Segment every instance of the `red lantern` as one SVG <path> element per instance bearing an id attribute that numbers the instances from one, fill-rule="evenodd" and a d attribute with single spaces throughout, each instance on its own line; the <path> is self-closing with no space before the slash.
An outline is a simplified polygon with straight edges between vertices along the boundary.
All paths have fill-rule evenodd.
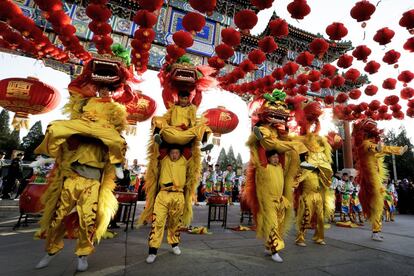
<path id="1" fill-rule="evenodd" d="M 360 76 L 360 72 L 356 69 L 352 68 L 348 70 L 345 74 L 345 79 L 348 80 L 352 82 L 355 82 Z"/>
<path id="2" fill-rule="evenodd" d="M 385 89 L 391 90 L 395 89 L 397 81 L 397 80 L 392 78 L 388 78 L 384 80 L 382 86 Z"/>
<path id="3" fill-rule="evenodd" d="M 190 0 L 189 2 L 192 8 L 202 13 L 207 13 L 207 15 L 212 15 L 212 14 L 215 9 L 217 2 L 216 0 Z"/>
<path id="4" fill-rule="evenodd" d="M 254 63 L 255 64 L 259 64 L 263 63 L 266 59 L 266 56 L 264 52 L 258 49 L 254 49 L 256 50 L 252 50 L 248 55 L 248 59 Z"/>
<path id="5" fill-rule="evenodd" d="M 307 74 L 301 74 L 299 75 L 298 75 L 296 79 L 298 84 L 302 85 L 306 85 L 307 84 L 309 79 Z"/>
<path id="6" fill-rule="evenodd" d="M 403 88 L 400 92 L 400 94 L 401 98 L 407 100 L 413 97 L 414 95 L 414 89 L 409 87 L 405 87 L 407 88 Z"/>
<path id="7" fill-rule="evenodd" d="M 54 109 L 58 104 L 60 100 L 60 94 L 56 89 L 32 77 L 26 78 L 11 78 L 0 80 L 0 102 L 2 107 L 16 113 L 13 123 L 18 129 L 20 125 L 27 126 L 27 121 L 29 114 L 36 115 L 46 113 Z"/>
<path id="8" fill-rule="evenodd" d="M 274 0 L 251 0 L 251 4 L 255 6 L 260 10 L 267 9 L 272 7 L 272 4 Z"/>
<path id="9" fill-rule="evenodd" d="M 342 92 L 338 94 L 336 98 L 336 102 L 342 104 L 340 103 L 345 103 L 348 99 L 348 95 L 346 93 Z"/>
<path id="10" fill-rule="evenodd" d="M 348 34 L 348 31 L 344 24 L 339 22 L 334 22 L 326 28 L 326 32 L 331 40 L 340 40 Z"/>
<path id="11" fill-rule="evenodd" d="M 377 31 L 373 38 L 373 39 L 381 45 L 385 45 L 391 42 L 392 38 L 394 37 L 395 33 L 394 31 L 386 27 Z"/>
<path id="12" fill-rule="evenodd" d="M 414 28 L 414 9 L 413 9 L 404 13 L 402 17 L 399 22 L 399 25 L 403 27 L 407 28 L 407 29 L 412 35 L 412 32 Z"/>
<path id="13" fill-rule="evenodd" d="M 399 97 L 395 95 L 391 95 L 386 97 L 385 96 L 384 103 L 389 106 L 397 104 L 399 101 Z"/>
<path id="14" fill-rule="evenodd" d="M 314 55 L 307 51 L 301 53 L 297 56 L 296 61 L 297 63 L 305 67 L 311 65 L 314 59 Z"/>
<path id="15" fill-rule="evenodd" d="M 365 62 L 367 62 L 366 61 L 368 57 L 371 53 L 371 49 L 370 49 L 365 45 L 359 45 L 361 46 L 357 46 L 352 53 L 352 54 L 357 60 L 361 60 Z"/>
<path id="16" fill-rule="evenodd" d="M 328 77 L 333 77 L 337 70 L 338 69 L 334 66 L 330 64 L 325 64 L 322 68 L 320 72 L 324 75 Z"/>
<path id="17" fill-rule="evenodd" d="M 334 96 L 330 95 L 327 95 L 326 97 L 325 95 L 324 102 L 326 105 L 332 105 L 330 104 L 334 103 Z"/>
<path id="18" fill-rule="evenodd" d="M 258 45 L 261 50 L 266 53 L 271 53 L 275 51 L 278 47 L 278 46 L 273 37 L 271 36 L 266 36 L 259 40 Z"/>
<path id="19" fill-rule="evenodd" d="M 226 60 L 233 56 L 234 55 L 234 51 L 233 48 L 227 45 L 222 43 L 215 47 L 215 51 L 218 57 L 224 60 Z"/>
<path id="20" fill-rule="evenodd" d="M 182 24 L 183 26 L 186 30 L 194 35 L 198 32 L 200 32 L 204 27 L 206 23 L 205 17 L 202 15 L 198 13 L 194 12 L 189 12 L 183 17 Z"/>
<path id="21" fill-rule="evenodd" d="M 404 49 L 410 52 L 414 52 L 414 37 L 412 37 L 408 39 L 403 46 Z"/>
<path id="22" fill-rule="evenodd" d="M 328 88 L 330 87 L 332 82 L 331 81 L 329 78 L 324 78 L 319 81 L 321 89 L 322 88 Z"/>
<path id="23" fill-rule="evenodd" d="M 390 51 L 386 52 L 383 58 L 383 62 L 384 62 L 390 65 L 393 64 L 397 63 L 401 55 L 400 53 L 394 50 L 388 50 Z"/>
<path id="24" fill-rule="evenodd" d="M 316 70 L 311 70 L 308 75 L 309 81 L 313 81 L 311 82 L 318 81 L 320 79 L 321 73 L 320 71 Z"/>
<path id="25" fill-rule="evenodd" d="M 208 64 L 212 67 L 216 69 L 220 69 L 224 67 L 225 66 L 225 62 L 223 60 L 216 56 L 212 57 L 208 59 Z"/>
<path id="26" fill-rule="evenodd" d="M 381 102 L 377 100 L 373 100 L 369 105 L 369 109 L 373 111 L 375 111 L 379 109 L 381 105 Z"/>
<path id="27" fill-rule="evenodd" d="M 351 9 L 350 13 L 351 17 L 357 20 L 357 22 L 361 22 L 369 20 L 376 9 L 375 5 L 371 4 L 369 1 L 365 0 L 356 3 L 354 7 Z"/>
<path id="28" fill-rule="evenodd" d="M 317 92 L 320 91 L 321 87 L 319 81 L 314 81 L 316 82 L 312 82 L 310 86 L 310 90 L 313 92 Z"/>
<path id="29" fill-rule="evenodd" d="M 153 12 L 157 10 L 161 9 L 162 6 L 164 2 L 163 0 L 138 0 L 139 6 L 143 9 L 147 10 L 151 12 Z"/>
<path id="30" fill-rule="evenodd" d="M 399 78 L 397 79 L 405 84 L 409 83 L 410 82 L 414 79 L 414 75 L 411 71 L 407 70 L 405 70 L 401 72 L 398 77 Z"/>
<path id="31" fill-rule="evenodd" d="M 125 106 L 128 114 L 127 118 L 128 124 L 133 127 L 127 132 L 130 134 L 136 134 L 136 130 L 134 126 L 139 122 L 147 121 L 155 112 L 157 107 L 155 100 L 148 96 L 143 94 L 136 94 L 135 98 Z"/>
<path id="32" fill-rule="evenodd" d="M 238 118 L 236 114 L 228 110 L 224 107 L 218 106 L 219 107 L 206 110 L 203 114 L 203 116 L 206 121 L 206 125 L 210 127 L 213 132 L 216 138 L 212 141 L 219 145 L 219 137 L 223 134 L 229 133 L 234 130 L 237 126 L 239 122 Z"/>
<path id="33" fill-rule="evenodd" d="M 293 62 L 287 62 L 283 67 L 283 71 L 288 75 L 294 75 L 297 71 L 299 69 L 299 65 L 297 63 Z"/>
<path id="34" fill-rule="evenodd" d="M 221 31 L 222 42 L 232 47 L 236 47 L 240 44 L 241 40 L 241 37 L 240 32 L 233 28 L 226 28 Z"/>
<path id="35" fill-rule="evenodd" d="M 294 1 L 289 4 L 288 3 L 287 9 L 289 13 L 290 13 L 292 18 L 297 19 L 304 19 L 304 17 L 308 15 L 311 11 L 311 9 L 306 0 L 294 0 Z"/>
<path id="36" fill-rule="evenodd" d="M 271 36 L 279 37 L 279 38 L 287 36 L 289 32 L 289 27 L 288 23 L 284 20 L 280 18 L 279 18 L 269 22 L 268 26 L 269 26 Z"/>
<path id="37" fill-rule="evenodd" d="M 283 68 L 281 67 L 277 68 L 275 68 L 272 73 L 272 76 L 277 80 L 283 80 L 283 78 L 284 78 L 286 74 Z"/>
<path id="38" fill-rule="evenodd" d="M 337 62 L 338 67 L 345 69 L 350 67 L 351 66 L 353 61 L 353 57 L 349 55 L 345 54 L 344 54 L 340 56 Z"/>
<path id="39" fill-rule="evenodd" d="M 320 38 L 316 38 L 309 44 L 309 48 L 311 52 L 319 57 L 323 57 L 323 56 L 327 51 L 329 48 L 329 43 L 324 40 L 326 39 Z"/>
<path id="40" fill-rule="evenodd" d="M 406 113 L 406 115 L 412 118 L 414 118 L 414 108 L 407 108 Z"/>
<path id="41" fill-rule="evenodd" d="M 256 65 L 248 59 L 247 59 L 243 61 L 237 66 L 240 68 L 240 69 L 247 73 L 252 71 L 256 69 L 257 69 Z"/>
<path id="42" fill-rule="evenodd" d="M 176 44 L 180 47 L 185 49 L 190 47 L 193 45 L 194 41 L 190 33 L 189 33 L 185 31 L 181 30 L 179 31 L 174 33 L 173 35 L 173 39 L 175 43 Z"/>
<path id="43" fill-rule="evenodd" d="M 352 100 L 356 100 L 359 99 L 362 93 L 359 89 L 354 89 L 350 91 L 349 96 Z"/>
<path id="44" fill-rule="evenodd" d="M 377 73 L 381 65 L 377 62 L 373 60 L 373 61 L 368 62 L 364 68 L 364 72 L 365 71 L 370 74 L 372 74 Z"/>
<path id="45" fill-rule="evenodd" d="M 144 28 L 152 28 L 157 22 L 157 17 L 155 14 L 144 9 L 140 9 L 142 10 L 138 10 L 133 19 L 134 23 L 135 23 L 141 27 Z"/>
<path id="46" fill-rule="evenodd" d="M 340 87 L 344 85 L 345 81 L 345 80 L 342 76 L 338 75 L 336 75 L 336 76 L 332 78 L 331 83 L 331 87 Z"/>
<path id="47" fill-rule="evenodd" d="M 234 18 L 234 22 L 239 29 L 244 33 L 249 33 L 250 30 L 257 24 L 258 20 L 258 18 L 256 14 L 251 10 L 246 9 L 238 12 L 236 14 Z"/>
<path id="48" fill-rule="evenodd" d="M 365 89 L 365 94 L 369 96 L 372 96 L 376 94 L 378 90 L 378 87 L 374 85 L 368 85 Z"/>

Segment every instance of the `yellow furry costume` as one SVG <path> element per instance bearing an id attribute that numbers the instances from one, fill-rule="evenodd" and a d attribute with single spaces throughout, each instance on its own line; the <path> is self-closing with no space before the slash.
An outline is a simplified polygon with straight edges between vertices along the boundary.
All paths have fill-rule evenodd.
<path id="1" fill-rule="evenodd" d="M 115 173 L 114 165 L 123 161 L 126 148 L 126 143 L 120 132 L 126 128 L 126 112 L 124 106 L 115 102 L 110 98 L 82 97 L 82 93 L 71 91 L 71 97 L 69 102 L 65 107 L 65 113 L 70 115 L 70 119 L 54 121 L 48 127 L 44 140 L 35 151 L 39 154 L 44 154 L 56 158 L 56 165 L 53 173 L 49 180 L 49 187 L 42 199 L 45 207 L 41 221 L 39 235 L 47 238 L 46 251 L 50 254 L 54 254 L 63 248 L 63 237 L 66 231 L 69 236 L 77 236 L 76 254 L 80 256 L 88 255 L 94 251 L 93 242 L 101 239 L 107 228 L 111 218 L 116 212 L 118 203 L 113 193 Z M 87 177 L 79 171 L 83 168 L 99 172 L 98 179 L 91 177 Z"/>
<path id="2" fill-rule="evenodd" d="M 301 142 L 291 141 L 290 137 L 285 132 L 278 129 L 279 127 L 269 122 L 275 118 L 278 118 L 285 123 L 289 115 L 289 111 L 283 101 L 285 96 L 283 92 L 278 91 L 273 95 L 276 95 L 276 100 L 272 99 L 265 102 L 256 113 L 260 119 L 257 123 L 262 125 L 256 128 L 256 132 L 260 131 L 261 139 L 258 140 L 257 134 L 252 134 L 247 142 L 251 155 L 247 173 L 246 186 L 243 195 L 243 199 L 246 200 L 253 213 L 257 228 L 256 233 L 257 237 L 265 240 L 265 247 L 271 250 L 273 254 L 284 248 L 284 243 L 283 238 L 284 234 L 289 228 L 291 224 L 294 180 L 299 169 L 299 154 L 308 151 Z M 269 165 L 265 156 L 267 151 L 274 151 L 283 156 L 284 169 L 280 166 Z M 283 133 L 281 136 L 279 132 Z"/>
<path id="3" fill-rule="evenodd" d="M 324 244 L 324 223 L 325 219 L 329 219 L 333 213 L 335 208 L 334 201 L 334 192 L 330 189 L 333 172 L 331 165 L 332 161 L 332 150 L 327 138 L 323 137 L 318 134 L 320 126 L 319 117 L 322 113 L 321 105 L 318 102 L 314 101 L 302 106 L 296 106 L 295 113 L 295 117 L 299 127 L 301 136 L 295 138 L 303 143 L 308 150 L 306 161 L 316 169 L 302 169 L 302 173 L 297 180 L 299 186 L 295 189 L 297 210 L 297 232 L 296 243 L 302 245 L 305 241 L 305 230 L 311 228 L 316 221 L 316 227 L 313 239 L 316 243 Z"/>
<path id="4" fill-rule="evenodd" d="M 356 160 L 356 168 L 358 171 L 356 182 L 360 184 L 361 189 L 359 193 L 359 198 L 364 212 L 371 222 L 373 233 L 381 232 L 382 228 L 382 215 L 384 208 L 384 202 L 385 190 L 383 183 L 387 176 L 387 171 L 385 167 L 383 157 L 388 154 L 402 155 L 405 151 L 404 147 L 390 146 L 383 146 L 380 142 L 379 136 L 381 132 L 374 121 L 367 119 L 354 124 L 353 134 L 354 156 Z"/>

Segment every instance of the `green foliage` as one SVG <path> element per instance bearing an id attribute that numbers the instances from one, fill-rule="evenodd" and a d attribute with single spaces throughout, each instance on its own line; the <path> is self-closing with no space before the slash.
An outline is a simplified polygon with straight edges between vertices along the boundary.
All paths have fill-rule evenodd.
<path id="1" fill-rule="evenodd" d="M 23 139 L 22 144 L 21 142 L 21 147 L 25 152 L 25 159 L 30 160 L 35 160 L 35 156 L 34 151 L 40 144 L 42 142 L 44 138 L 44 134 L 43 134 L 41 121 L 37 121 L 31 128 L 28 133 Z"/>
<path id="2" fill-rule="evenodd" d="M 385 145 L 402 146 L 408 145 L 408 149 L 406 153 L 401 156 L 395 156 L 396 164 L 397 175 L 398 179 L 409 178 L 413 178 L 414 166 L 414 153 L 413 151 L 414 147 L 410 140 L 410 139 L 407 135 L 407 130 L 403 127 L 401 127 L 398 134 L 392 131 L 388 132 L 384 140 Z M 385 158 L 385 162 L 387 165 L 391 177 L 394 178 L 393 172 L 392 161 L 392 157 L 387 155 Z"/>
<path id="3" fill-rule="evenodd" d="M 243 162 L 240 152 L 239 154 L 238 152 L 237 157 L 236 163 L 238 168 L 242 168 L 243 166 Z"/>
<path id="4" fill-rule="evenodd" d="M 236 161 L 238 160 L 236 160 L 234 152 L 232 147 L 231 145 L 227 154 L 227 160 L 228 164 L 225 165 L 231 164 L 233 167 L 233 169 L 236 169 L 237 165 L 236 167 Z"/>
<path id="5" fill-rule="evenodd" d="M 217 164 L 221 165 L 220 166 L 220 170 L 222 170 L 222 171 L 226 169 L 226 166 L 228 162 L 227 160 L 227 156 L 226 152 L 224 148 L 222 148 L 219 154 L 219 156 L 217 160 Z"/>
<path id="6" fill-rule="evenodd" d="M 0 113 L 0 150 L 8 151 L 6 149 L 11 130 L 10 129 L 10 116 L 7 110 L 3 109 Z"/>

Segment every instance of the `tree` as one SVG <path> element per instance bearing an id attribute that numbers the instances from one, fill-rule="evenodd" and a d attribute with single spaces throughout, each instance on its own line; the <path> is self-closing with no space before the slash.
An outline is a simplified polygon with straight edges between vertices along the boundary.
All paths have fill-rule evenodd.
<path id="1" fill-rule="evenodd" d="M 10 123 L 10 116 L 7 110 L 3 109 L 0 113 L 0 150 L 6 150 L 7 145 L 11 130 L 9 125 Z"/>
<path id="2" fill-rule="evenodd" d="M 408 149 L 406 153 L 401 156 L 395 156 L 396 166 L 397 175 L 398 179 L 409 178 L 413 177 L 412 173 L 414 170 L 414 153 L 413 151 L 414 147 L 410 140 L 404 127 L 401 127 L 398 134 L 390 131 L 385 137 L 384 142 L 387 145 L 402 146 L 407 145 Z M 392 156 L 385 156 L 385 162 L 392 178 L 394 178 L 392 162 Z"/>
<path id="3" fill-rule="evenodd" d="M 20 148 L 20 130 L 13 130 L 9 136 L 7 138 L 6 136 L 5 142 L 3 146 L 3 150 L 6 152 L 6 156 L 10 157 L 13 150 L 19 150 Z"/>
<path id="4" fill-rule="evenodd" d="M 228 164 L 231 164 L 235 170 L 236 168 L 236 160 L 232 146 L 231 145 L 227 154 L 227 160 Z M 227 167 L 227 164 L 226 165 Z"/>
<path id="5" fill-rule="evenodd" d="M 34 160 L 35 158 L 34 150 L 38 147 L 43 140 L 44 138 L 44 134 L 43 134 L 41 121 L 37 121 L 30 129 L 28 133 L 23 139 L 21 144 L 21 148 L 25 151 L 25 159 L 28 160 Z"/>
<path id="6" fill-rule="evenodd" d="M 221 165 L 220 166 L 220 170 L 224 171 L 226 168 L 228 162 L 227 160 L 227 156 L 226 152 L 224 148 L 222 148 L 220 152 L 217 160 L 217 164 Z"/>
<path id="7" fill-rule="evenodd" d="M 242 168 L 243 166 L 243 162 L 240 152 L 239 154 L 238 152 L 237 157 L 236 163 L 238 168 Z"/>

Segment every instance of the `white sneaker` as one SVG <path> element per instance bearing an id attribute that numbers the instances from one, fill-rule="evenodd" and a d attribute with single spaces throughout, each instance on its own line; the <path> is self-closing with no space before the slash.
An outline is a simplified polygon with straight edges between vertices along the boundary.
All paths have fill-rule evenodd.
<path id="1" fill-rule="evenodd" d="M 37 269 L 41 269 L 47 267 L 51 261 L 56 255 L 57 254 L 52 255 L 46 254 L 39 262 L 35 267 Z"/>
<path id="2" fill-rule="evenodd" d="M 280 254 L 276 253 L 274 254 L 273 254 L 271 258 L 272 258 L 272 260 L 276 262 L 281 263 L 283 262 L 283 259 L 278 255 Z"/>
<path id="3" fill-rule="evenodd" d="M 87 256 L 80 256 L 82 257 L 78 257 L 77 271 L 79 272 L 83 272 L 87 270 L 88 268 Z"/>
<path id="4" fill-rule="evenodd" d="M 172 247 L 173 254 L 177 255 L 181 255 L 181 251 L 179 247 L 180 246 L 174 246 L 176 247 Z"/>
<path id="5" fill-rule="evenodd" d="M 122 169 L 121 165 L 117 165 L 119 164 L 115 165 L 115 173 L 117 178 L 119 179 L 123 179 L 124 177 L 123 169 Z"/>
<path id="6" fill-rule="evenodd" d="M 153 254 L 150 254 L 146 259 L 146 263 L 151 264 L 152 262 L 153 264 L 155 260 L 157 255 Z"/>
<path id="7" fill-rule="evenodd" d="M 307 246 L 306 243 L 302 242 L 298 242 L 295 244 L 302 247 L 306 247 Z"/>
<path id="8" fill-rule="evenodd" d="M 383 239 L 380 235 L 379 233 L 373 233 L 372 236 L 372 240 L 382 242 L 383 240 Z"/>

